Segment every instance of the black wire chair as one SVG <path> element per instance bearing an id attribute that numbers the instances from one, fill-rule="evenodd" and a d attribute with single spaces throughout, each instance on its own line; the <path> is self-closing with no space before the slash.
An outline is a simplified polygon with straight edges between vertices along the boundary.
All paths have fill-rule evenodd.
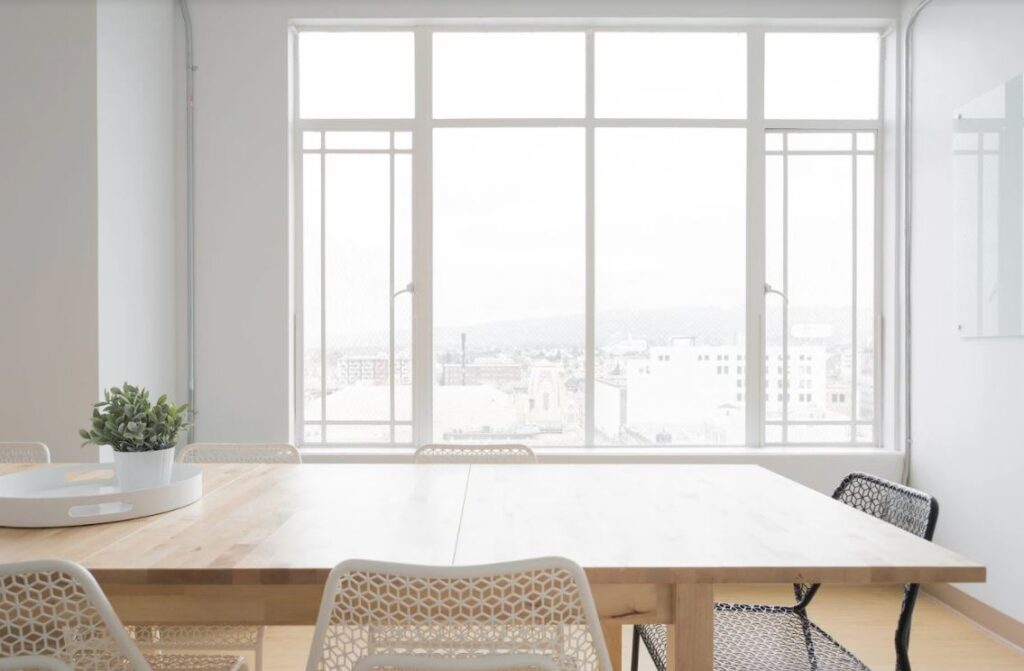
<path id="1" fill-rule="evenodd" d="M 714 667 L 716 671 L 871 671 L 860 660 L 810 620 L 806 610 L 821 585 L 794 584 L 796 603 L 792 606 L 781 606 L 715 603 Z M 930 541 L 933 535 L 938 515 L 938 503 L 933 497 L 905 486 L 863 473 L 853 473 L 844 478 L 832 498 Z M 637 671 L 641 641 L 651 656 L 658 671 L 667 671 L 667 625 L 636 625 L 633 632 L 631 670 Z M 906 584 L 895 635 L 896 671 L 911 671 L 908 649 L 912 617 L 919 590 L 918 584 Z"/>

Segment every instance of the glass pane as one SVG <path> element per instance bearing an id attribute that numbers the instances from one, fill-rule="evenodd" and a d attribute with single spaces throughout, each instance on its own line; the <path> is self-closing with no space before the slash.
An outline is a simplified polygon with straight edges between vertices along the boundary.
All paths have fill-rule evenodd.
<path id="1" fill-rule="evenodd" d="M 827 420 L 850 419 L 852 404 L 852 353 L 853 165 L 851 156 L 789 156 L 788 161 L 788 209 L 789 419 Z M 832 392 L 844 394 L 841 401 L 832 401 Z"/>
<path id="2" fill-rule="evenodd" d="M 394 148 L 398 150 L 408 150 L 412 148 L 412 132 L 396 132 L 394 135 Z"/>
<path id="3" fill-rule="evenodd" d="M 765 37 L 765 117 L 771 119 L 877 119 L 878 113 L 880 40 L 877 33 L 767 33 Z"/>
<path id="4" fill-rule="evenodd" d="M 393 441 L 397 444 L 411 444 L 413 441 L 413 434 L 411 426 L 401 425 L 397 425 L 394 430 L 395 436 Z"/>
<path id="5" fill-rule="evenodd" d="M 315 425 L 305 425 L 303 433 L 303 439 L 305 443 L 318 443 L 322 442 L 323 437 L 321 425 L 317 424 Z"/>
<path id="6" fill-rule="evenodd" d="M 326 273 L 327 388 L 327 420 L 388 420 L 390 399 L 388 347 L 389 343 L 390 169 L 388 155 L 333 154 L 326 157 Z"/>
<path id="7" fill-rule="evenodd" d="M 303 415 L 306 420 L 320 420 L 322 413 L 322 395 L 321 306 L 321 156 L 317 154 L 303 156 L 302 181 L 302 212 L 303 216 L 302 241 L 303 273 L 302 277 L 303 293 L 304 408 Z"/>
<path id="8" fill-rule="evenodd" d="M 391 443 L 391 427 L 387 425 L 327 425 L 326 430 L 326 443 L 330 444 L 334 443 L 351 444 L 359 445 L 364 444 Z"/>
<path id="9" fill-rule="evenodd" d="M 549 444 L 582 444 L 584 303 L 584 133 L 582 129 L 519 129 L 445 129 L 434 131 L 434 153 L 434 438 L 439 441 L 500 440 Z"/>
<path id="10" fill-rule="evenodd" d="M 783 143 L 784 133 L 770 133 L 772 132 L 766 134 L 766 151 L 783 151 Z"/>
<path id="11" fill-rule="evenodd" d="M 742 118 L 746 117 L 746 35 L 735 33 L 604 32 L 595 35 L 595 107 L 597 117 L 636 118 Z"/>
<path id="12" fill-rule="evenodd" d="M 857 150 L 862 151 L 873 151 L 875 147 L 875 132 L 863 132 L 857 134 Z"/>
<path id="13" fill-rule="evenodd" d="M 407 288 L 412 281 L 412 155 L 395 155 L 394 255 L 394 291 L 398 292 Z M 412 420 L 412 293 L 406 292 L 396 296 L 394 301 L 395 311 L 395 420 Z"/>
<path id="14" fill-rule="evenodd" d="M 857 386 L 855 415 L 858 420 L 874 420 L 875 330 L 875 294 L 874 250 L 875 244 L 875 173 L 873 156 L 857 156 L 857 296 L 856 373 Z"/>
<path id="15" fill-rule="evenodd" d="M 596 137 L 596 286 L 595 423 L 598 441 L 607 444 L 742 444 L 744 440 L 744 384 L 746 135 L 742 129 L 660 129 L 598 129 Z"/>
<path id="16" fill-rule="evenodd" d="M 804 132 L 802 133 L 789 133 L 787 150 L 792 151 L 851 151 L 853 147 L 853 133 L 832 133 Z"/>
<path id="17" fill-rule="evenodd" d="M 414 114 L 414 38 L 412 32 L 302 32 L 299 36 L 299 105 L 301 118 L 411 118 Z"/>
<path id="18" fill-rule="evenodd" d="M 851 425 L 789 425 L 788 430 L 788 442 L 816 445 L 834 443 L 850 443 L 852 429 Z"/>
<path id="19" fill-rule="evenodd" d="M 303 140 L 303 149 L 308 150 L 319 150 L 321 147 L 321 132 L 303 132 L 302 136 Z"/>
<path id="20" fill-rule="evenodd" d="M 484 33 L 438 33 L 433 36 L 433 95 L 434 117 L 441 118 L 583 117 L 585 108 L 585 38 L 583 33 L 516 33 L 488 32 Z"/>
<path id="21" fill-rule="evenodd" d="M 390 133 L 381 131 L 368 131 L 364 132 L 352 131 L 327 131 L 325 135 L 325 144 L 327 149 L 345 149 L 349 150 L 360 149 L 390 149 Z"/>

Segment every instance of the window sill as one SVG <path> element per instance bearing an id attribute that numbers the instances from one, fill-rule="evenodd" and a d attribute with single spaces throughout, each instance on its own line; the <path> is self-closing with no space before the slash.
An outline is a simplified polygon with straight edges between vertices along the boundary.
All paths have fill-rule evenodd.
<path id="1" fill-rule="evenodd" d="M 722 462 L 743 462 L 766 459 L 822 458 L 876 458 L 902 461 L 902 453 L 888 448 L 836 446 L 751 448 L 747 447 L 653 447 L 649 448 L 593 447 L 540 447 L 535 449 L 539 463 L 658 463 L 693 462 L 707 463 Z M 371 463 L 412 462 L 415 449 L 407 447 L 369 447 L 300 447 L 304 461 L 310 463 L 354 462 Z"/>
<path id="2" fill-rule="evenodd" d="M 903 468 L 903 453 L 895 450 L 871 447 L 716 448 L 682 447 L 648 448 L 618 448 L 612 447 L 566 448 L 537 448 L 538 459 L 541 463 L 584 464 L 692 463 L 697 464 L 756 464 L 827 495 L 831 494 L 838 483 L 850 472 L 862 471 L 892 480 L 900 480 Z M 414 450 L 410 448 L 358 447 L 329 448 L 302 448 L 303 460 L 308 463 L 412 463 Z"/>

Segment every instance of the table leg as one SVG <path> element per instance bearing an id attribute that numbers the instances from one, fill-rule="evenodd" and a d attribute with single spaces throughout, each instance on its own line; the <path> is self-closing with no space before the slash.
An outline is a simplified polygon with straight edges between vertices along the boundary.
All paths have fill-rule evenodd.
<path id="1" fill-rule="evenodd" d="M 622 623 L 616 620 L 607 620 L 601 619 L 602 632 L 611 662 L 613 671 L 622 671 Z"/>
<path id="2" fill-rule="evenodd" d="M 713 585 L 706 584 L 677 583 L 674 588 L 674 624 L 672 628 L 673 635 L 669 636 L 667 657 L 673 671 L 713 671 L 714 606 Z"/>

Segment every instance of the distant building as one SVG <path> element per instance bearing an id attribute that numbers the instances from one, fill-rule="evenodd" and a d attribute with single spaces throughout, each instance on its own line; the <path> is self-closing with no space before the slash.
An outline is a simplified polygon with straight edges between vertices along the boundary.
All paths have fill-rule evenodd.
<path id="1" fill-rule="evenodd" d="M 523 376 L 523 368 L 520 364 L 513 362 L 473 362 L 463 365 L 459 363 L 447 363 L 443 365 L 442 374 L 442 384 L 448 386 L 464 386 L 489 385 L 501 388 L 519 383 Z"/>
<path id="2" fill-rule="evenodd" d="M 338 385 L 354 385 L 358 384 L 383 385 L 390 385 L 388 356 L 372 356 L 364 357 L 356 356 L 338 358 L 333 366 L 329 366 L 329 375 L 330 381 Z M 395 383 L 405 385 L 411 384 L 411 374 L 412 370 L 411 361 L 407 358 L 395 358 Z"/>
<path id="3" fill-rule="evenodd" d="M 693 444 L 742 444 L 745 440 L 746 363 L 744 345 L 697 345 L 694 338 L 673 338 L 671 346 L 649 346 L 646 357 L 634 357 L 605 363 L 606 368 L 617 373 L 603 375 L 595 381 L 595 429 L 607 441 L 640 444 L 654 443 Z M 765 361 L 765 384 L 766 408 L 769 419 L 781 419 L 783 401 L 788 397 L 789 418 L 822 419 L 826 417 L 827 387 L 826 346 L 815 344 L 789 346 L 788 390 L 784 388 L 784 363 L 781 346 L 768 346 Z"/>

